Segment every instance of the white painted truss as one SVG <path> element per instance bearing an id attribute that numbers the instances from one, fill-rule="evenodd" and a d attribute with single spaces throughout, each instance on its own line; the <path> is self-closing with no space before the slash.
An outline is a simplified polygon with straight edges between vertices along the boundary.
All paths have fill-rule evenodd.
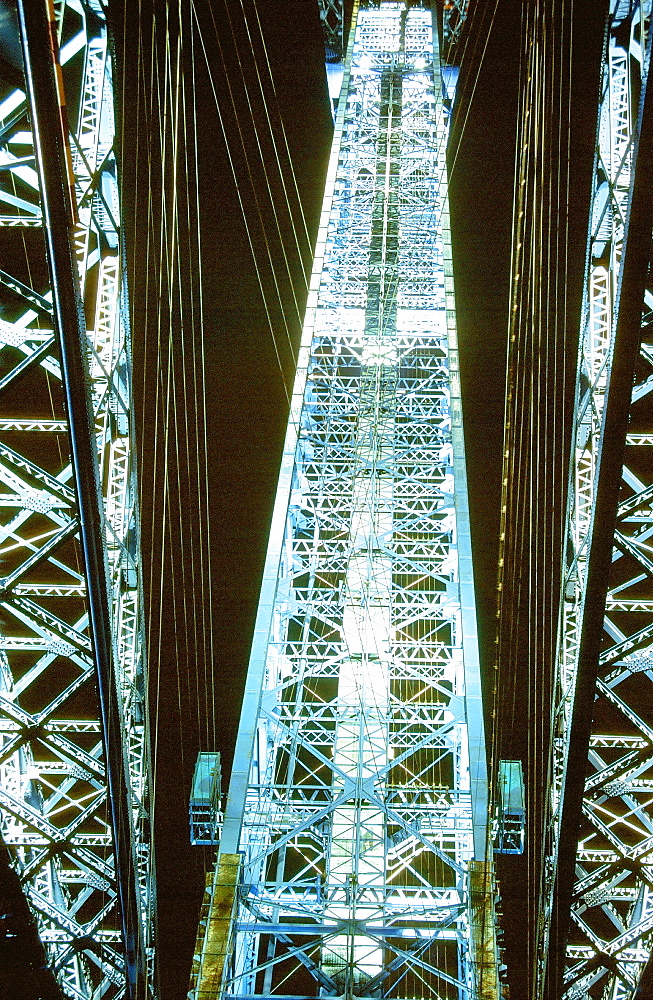
<path id="1" fill-rule="evenodd" d="M 242 856 L 231 949 L 220 995 L 231 998 L 282 996 L 362 996 L 464 998 L 479 996 L 471 944 L 470 862 L 485 862 L 488 850 L 487 787 L 464 459 L 447 196 L 446 153 L 447 123 L 442 97 L 438 48 L 430 11 L 385 3 L 357 12 L 348 52 L 248 678 L 220 848 L 221 856 Z M 209 953 L 208 934 L 199 961 Z"/>
<path id="2" fill-rule="evenodd" d="M 84 1000 L 125 996 L 125 966 L 114 862 L 114 844 L 107 799 L 105 759 L 79 545 L 76 504 L 59 363 L 41 244 L 27 240 L 27 270 L 18 278 L 7 256 L 0 277 L 0 365 L 0 611 L 0 797 L 2 838 L 9 847 L 52 966 L 67 996 Z M 88 327 L 89 378 L 104 504 L 105 542 L 124 746 L 110 748 L 110 753 L 125 753 L 129 777 L 138 902 L 148 960 L 152 962 L 153 904 L 147 752 L 145 738 L 146 692 L 139 568 L 139 536 L 131 406 L 131 362 L 126 292 L 119 245 L 120 215 L 114 136 L 112 72 L 103 2 L 68 0 L 56 4 L 56 30 L 68 123 L 73 189 L 77 220 L 72 237 Z M 0 226 L 15 228 L 19 250 L 25 229 L 41 226 L 39 186 L 25 92 L 5 86 L 0 92 L 0 205 Z"/>
<path id="3" fill-rule="evenodd" d="M 653 387 L 653 349 L 648 325 L 653 299 L 646 293 L 640 361 L 633 390 L 610 579 L 603 626 L 603 640 L 587 766 L 582 823 L 577 843 L 576 868 L 563 997 L 576 1000 L 599 996 L 607 1000 L 632 998 L 653 943 L 653 779 L 653 717 L 650 709 L 653 691 L 653 562 L 651 557 L 653 474 L 650 461 L 653 425 L 650 392 Z M 583 318 L 579 350 L 572 464 L 566 535 L 567 559 L 559 636 L 553 722 L 553 760 L 549 835 L 550 854 L 543 897 L 545 905 L 541 923 L 540 972 L 544 974 L 566 780 L 571 768 L 585 767 L 585 761 L 569 760 L 569 742 L 574 706 L 598 472 L 604 429 L 604 405 L 609 385 L 626 222 L 634 163 L 634 146 L 641 79 L 648 71 L 645 53 L 650 23 L 651 1 L 625 3 L 613 0 L 603 70 Z"/>

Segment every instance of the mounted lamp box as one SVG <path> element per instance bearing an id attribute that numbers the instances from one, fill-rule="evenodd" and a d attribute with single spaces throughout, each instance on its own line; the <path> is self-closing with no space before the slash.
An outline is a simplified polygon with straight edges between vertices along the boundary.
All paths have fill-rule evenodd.
<path id="1" fill-rule="evenodd" d="M 220 753 L 205 753 L 199 752 L 195 767 L 189 804 L 190 838 L 191 844 L 199 846 L 212 846 L 218 843 L 218 827 L 221 793 L 221 770 Z"/>
<path id="2" fill-rule="evenodd" d="M 521 761 L 501 760 L 499 764 L 498 803 L 498 833 L 496 851 L 500 853 L 520 854 L 524 852 L 525 832 L 525 798 L 522 765 Z"/>

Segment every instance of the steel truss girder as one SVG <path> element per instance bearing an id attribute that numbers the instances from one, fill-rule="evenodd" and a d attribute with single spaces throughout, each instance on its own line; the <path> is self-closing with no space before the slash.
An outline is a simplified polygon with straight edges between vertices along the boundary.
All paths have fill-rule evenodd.
<path id="1" fill-rule="evenodd" d="M 0 774 L 3 840 L 9 845 L 54 971 L 69 997 L 143 997 L 152 978 L 153 892 L 145 715 L 145 675 L 139 571 L 138 513 L 132 433 L 128 307 L 121 260 L 119 203 L 114 142 L 112 68 L 103 3 L 70 1 L 58 4 L 52 30 L 61 83 L 59 99 L 67 114 L 54 111 L 60 139 L 41 133 L 39 142 L 68 147 L 70 198 L 77 218 L 68 245 L 89 326 L 82 345 L 87 371 L 74 388 L 85 387 L 91 457 L 82 460 L 90 485 L 79 492 L 78 468 L 69 448 L 71 403 L 64 407 L 63 383 L 74 371 L 63 366 L 55 335 L 58 291 L 50 286 L 38 230 L 45 216 L 25 91 L 4 87 L 0 92 L 1 146 L 0 197 L 5 244 L 14 247 L 10 268 L 0 274 L 3 319 L 0 323 L 0 513 L 3 571 L 0 599 Z M 92 516 L 97 518 L 97 571 L 89 577 L 82 554 L 89 538 L 79 530 L 79 514 L 93 506 L 97 469 L 102 492 Z M 102 716 L 97 694 L 98 669 L 109 711 Z M 108 629 L 101 668 L 98 627 Z M 107 599 L 94 598 L 106 578 Z M 21 266 L 23 237 L 29 253 Z"/>
<path id="2" fill-rule="evenodd" d="M 205 935 L 198 943 L 196 996 L 256 997 L 282 993 L 307 996 L 476 997 L 468 870 L 474 857 L 484 862 L 488 848 L 487 793 L 460 401 L 447 198 L 445 113 L 431 12 L 394 3 L 360 10 L 352 30 L 325 197 L 230 788 Z M 231 935 L 211 938 L 228 907 L 226 867 L 242 856 Z M 220 958 L 224 943 L 227 957 L 222 990 Z"/>
<path id="3" fill-rule="evenodd" d="M 653 814 L 650 795 L 653 748 L 650 711 L 653 623 L 649 556 L 651 476 L 650 454 L 653 413 L 650 400 L 652 358 L 650 340 L 651 291 L 645 286 L 650 260 L 653 191 L 650 183 L 652 95 L 648 78 L 650 62 L 650 3 L 612 4 L 603 73 L 583 325 L 580 341 L 572 463 L 566 535 L 567 561 L 558 645 L 549 835 L 550 857 L 543 897 L 544 910 L 540 940 L 540 986 L 552 996 L 577 999 L 596 995 L 616 1000 L 633 997 L 642 979 L 653 941 L 653 905 L 650 857 L 653 846 Z"/>

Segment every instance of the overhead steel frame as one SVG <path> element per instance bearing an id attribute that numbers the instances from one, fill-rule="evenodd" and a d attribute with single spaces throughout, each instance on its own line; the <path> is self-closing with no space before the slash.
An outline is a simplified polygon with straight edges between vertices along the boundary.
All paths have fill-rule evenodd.
<path id="1" fill-rule="evenodd" d="M 451 264 L 446 165 L 447 121 L 443 104 L 437 34 L 429 10 L 386 2 L 354 13 L 288 427 L 217 866 L 200 932 L 192 997 L 203 998 L 358 996 L 464 998 L 499 996 L 492 876 L 488 856 L 488 801 Z"/>
<path id="2" fill-rule="evenodd" d="M 131 362 L 127 296 L 123 270 L 110 51 L 104 3 L 99 0 L 66 0 L 53 7 L 20 0 L 19 7 L 27 87 L 4 87 L 0 97 L 0 224 L 6 253 L 0 278 L 2 317 L 0 321 L 0 452 L 1 506 L 0 797 L 3 839 L 9 847 L 51 963 L 66 996 L 83 999 L 148 997 L 152 980 L 154 897 L 146 732 L 146 686 L 139 570 L 139 533 L 131 399 Z"/>
<path id="3" fill-rule="evenodd" d="M 566 535 L 567 559 L 558 647 L 547 869 L 539 941 L 540 988 L 549 997 L 632 999 L 642 980 L 653 942 L 653 562 L 651 555 L 653 477 L 652 336 L 653 298 L 649 271 L 651 243 L 653 97 L 649 81 L 651 2 L 615 2 L 611 5 L 602 78 L 584 309 L 579 351 L 574 434 Z"/>

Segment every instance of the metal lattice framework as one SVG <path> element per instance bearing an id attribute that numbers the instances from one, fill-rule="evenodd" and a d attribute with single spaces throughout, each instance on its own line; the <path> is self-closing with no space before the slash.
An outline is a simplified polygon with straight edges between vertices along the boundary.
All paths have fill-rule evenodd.
<path id="1" fill-rule="evenodd" d="M 340 61 L 343 56 L 344 33 L 343 0 L 319 0 L 319 9 L 324 35 L 328 61 Z"/>
<path id="2" fill-rule="evenodd" d="M 549 839 L 550 855 L 540 941 L 541 974 L 545 975 L 549 928 L 562 891 L 554 884 L 566 851 L 561 838 L 567 834 L 575 845 L 575 883 L 571 891 L 571 924 L 567 944 L 563 996 L 569 998 L 603 997 L 618 1000 L 632 997 L 653 944 L 653 717 L 651 710 L 653 647 L 651 524 L 653 417 L 650 394 L 653 387 L 653 351 L 650 328 L 651 292 L 645 292 L 641 346 L 634 376 L 611 567 L 602 574 L 609 579 L 601 634 L 592 653 L 591 617 L 601 613 L 596 597 L 597 553 L 603 529 L 596 511 L 602 477 L 607 478 L 608 449 L 615 450 L 614 428 L 608 416 L 607 396 L 616 388 L 615 355 L 621 300 L 627 299 L 623 273 L 628 253 L 628 212 L 634 212 L 635 153 L 643 119 L 638 100 L 648 77 L 650 54 L 648 39 L 651 6 L 648 2 L 612 2 L 602 82 L 583 324 L 579 352 L 574 441 L 567 527 L 567 564 L 557 664 Z M 576 718 L 594 701 L 586 772 L 574 741 L 581 727 Z M 571 816 L 571 782 L 585 773 L 580 830 Z M 594 676 L 586 683 L 583 664 L 593 658 Z"/>
<path id="3" fill-rule="evenodd" d="M 96 671 L 79 534 L 78 505 L 62 390 L 62 368 L 54 329 L 53 306 L 40 233 L 43 215 L 26 91 L 4 86 L 0 95 L 0 197 L 3 246 L 13 248 L 0 275 L 0 474 L 1 486 L 0 793 L 3 838 L 12 853 L 52 966 L 67 996 L 84 1000 L 130 996 L 120 911 L 102 721 L 96 687 Z M 108 747 L 114 758 L 125 757 L 132 843 L 124 846 L 133 862 L 131 891 L 147 953 L 151 960 L 153 905 L 145 716 L 145 672 L 139 580 L 139 536 L 131 418 L 129 325 L 120 246 L 119 198 L 115 155 L 112 73 L 104 6 L 100 0 L 58 2 L 53 30 L 60 71 L 60 100 L 66 102 L 72 193 L 78 217 L 71 237 L 87 322 L 88 382 L 103 499 L 104 557 L 108 573 L 115 681 L 122 745 Z"/>
<path id="4" fill-rule="evenodd" d="M 469 892 L 469 871 L 475 857 L 485 872 L 488 806 L 460 400 L 447 198 L 446 151 L 447 123 L 442 98 L 437 39 L 430 11 L 386 3 L 355 13 L 320 226 L 308 306 L 216 874 L 197 958 L 197 998 L 219 995 L 230 870 L 242 855 L 223 985 L 224 996 L 364 996 L 458 998 L 475 996 L 482 973 L 498 990 L 491 885 L 480 879 L 478 892 Z M 474 920 L 485 927 L 474 958 Z"/>

